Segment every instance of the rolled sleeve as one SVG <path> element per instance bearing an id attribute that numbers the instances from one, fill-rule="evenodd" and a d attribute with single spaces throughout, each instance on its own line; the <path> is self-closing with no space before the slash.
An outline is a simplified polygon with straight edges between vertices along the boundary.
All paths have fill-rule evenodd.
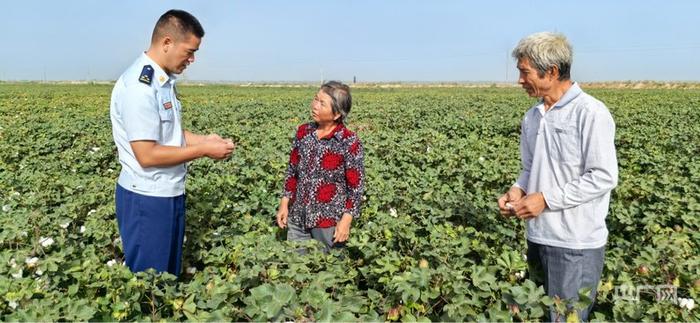
<path id="1" fill-rule="evenodd" d="M 128 141 L 149 140 L 157 141 L 160 140 L 160 117 L 158 111 L 158 106 L 155 93 L 152 88 L 145 86 L 137 85 L 126 88 L 122 96 L 121 105 L 121 111 L 124 127 Z"/>

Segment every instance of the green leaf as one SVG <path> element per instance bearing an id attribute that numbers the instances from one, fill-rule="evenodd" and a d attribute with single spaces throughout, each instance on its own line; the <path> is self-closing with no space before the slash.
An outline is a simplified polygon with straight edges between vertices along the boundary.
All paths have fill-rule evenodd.
<path id="1" fill-rule="evenodd" d="M 328 322 L 333 321 L 333 315 L 335 307 L 335 304 L 331 301 L 327 301 L 322 304 L 320 309 L 315 315 L 315 317 L 316 321 L 323 322 Z"/>
<path id="2" fill-rule="evenodd" d="M 195 295 L 191 294 L 185 301 L 182 307 L 183 310 L 185 314 L 188 318 L 197 312 L 197 307 L 194 301 Z"/>

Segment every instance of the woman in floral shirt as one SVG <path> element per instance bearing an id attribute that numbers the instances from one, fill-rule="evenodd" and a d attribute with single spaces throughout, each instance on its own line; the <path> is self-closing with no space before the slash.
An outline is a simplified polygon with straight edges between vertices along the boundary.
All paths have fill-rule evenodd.
<path id="1" fill-rule="evenodd" d="M 312 122 L 299 126 L 293 142 L 284 184 L 284 192 L 277 214 L 277 222 L 280 228 L 288 227 L 287 239 L 291 241 L 314 239 L 324 243 L 327 250 L 334 247 L 342 247 L 348 238 L 352 220 L 360 216 L 360 208 L 365 180 L 363 160 L 363 148 L 357 135 L 345 127 L 344 123 L 351 108 L 351 94 L 348 86 L 337 81 L 331 81 L 322 85 L 312 102 L 311 109 Z"/>

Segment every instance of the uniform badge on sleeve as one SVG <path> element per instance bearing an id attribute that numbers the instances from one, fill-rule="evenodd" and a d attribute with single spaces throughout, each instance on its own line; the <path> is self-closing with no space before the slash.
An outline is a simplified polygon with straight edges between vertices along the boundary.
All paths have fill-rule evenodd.
<path id="1" fill-rule="evenodd" d="M 143 68 L 139 78 L 139 81 L 145 84 L 149 85 L 151 84 L 154 71 L 151 65 L 145 65 Z"/>

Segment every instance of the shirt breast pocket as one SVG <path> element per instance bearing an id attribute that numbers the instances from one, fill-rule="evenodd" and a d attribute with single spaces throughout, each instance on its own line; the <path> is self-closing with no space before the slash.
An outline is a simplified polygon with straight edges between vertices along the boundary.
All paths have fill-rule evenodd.
<path id="1" fill-rule="evenodd" d="M 168 109 L 165 109 L 165 108 L 161 106 L 159 109 L 159 114 L 161 122 L 172 122 L 174 117 L 173 114 L 172 108 Z"/>
<path id="2" fill-rule="evenodd" d="M 562 126 L 553 126 L 551 129 L 549 151 L 552 158 L 558 161 L 568 163 L 577 163 L 580 161 L 581 155 L 580 139 L 578 133 L 576 125 L 564 125 Z"/>

